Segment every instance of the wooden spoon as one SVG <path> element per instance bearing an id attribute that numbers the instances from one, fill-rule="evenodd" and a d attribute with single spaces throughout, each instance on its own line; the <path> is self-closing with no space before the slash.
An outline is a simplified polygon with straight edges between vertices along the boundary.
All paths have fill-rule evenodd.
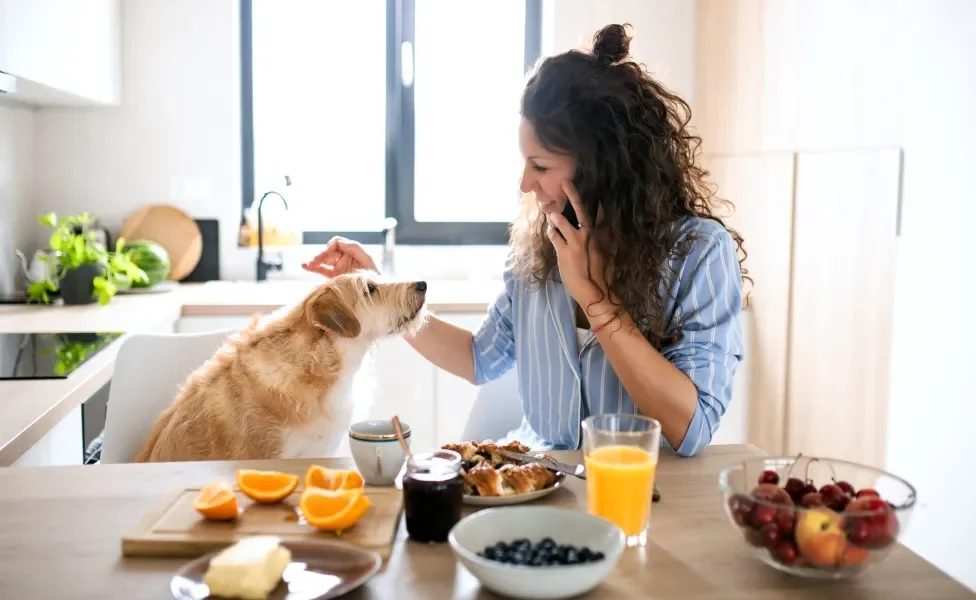
<path id="1" fill-rule="evenodd" d="M 398 441 L 405 453 L 409 464 L 413 464 L 412 454 L 404 436 L 402 427 L 398 416 L 394 415 L 392 418 L 392 425 Z"/>

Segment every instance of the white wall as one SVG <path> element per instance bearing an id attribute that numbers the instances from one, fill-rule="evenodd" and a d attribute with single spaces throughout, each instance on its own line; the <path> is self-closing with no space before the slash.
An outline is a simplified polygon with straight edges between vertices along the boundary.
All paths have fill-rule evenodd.
<path id="1" fill-rule="evenodd" d="M 976 591 L 976 561 L 967 541 L 976 537 L 976 517 L 970 500 L 976 493 L 976 484 L 970 475 L 976 462 L 976 392 L 971 375 L 976 355 L 971 340 L 976 339 L 976 324 L 971 309 L 976 291 L 976 266 L 972 244 L 976 210 L 972 174 L 976 159 L 976 115 L 973 111 L 976 83 L 973 59 L 976 54 L 976 3 L 965 0 L 918 2 L 903 0 L 897 8 L 897 30 L 885 34 L 904 42 L 891 58 L 897 66 L 896 97 L 901 101 L 900 140 L 905 152 L 903 223 L 896 288 L 891 397 L 888 425 L 888 468 L 918 486 L 919 506 L 905 540 L 908 546 Z"/>
<path id="2" fill-rule="evenodd" d="M 14 106 L 0 105 L 0 294 L 9 294 L 16 290 L 22 291 L 24 287 L 20 266 L 14 252 L 19 249 L 30 257 L 34 251 L 37 228 L 32 202 L 34 191 L 34 136 L 35 114 L 31 109 Z"/>
<path id="3" fill-rule="evenodd" d="M 237 0 L 122 0 L 122 106 L 116 109 L 42 109 L 37 116 L 37 172 L 37 210 L 75 213 L 84 210 L 99 214 L 110 228 L 116 229 L 130 212 L 147 203 L 172 203 L 198 218 L 220 218 L 222 277 L 226 279 L 253 279 L 255 251 L 236 247 L 241 192 Z M 613 20 L 629 21 L 636 26 L 635 55 L 662 72 L 662 79 L 684 94 L 692 94 L 694 2 L 683 0 L 614 0 L 598 3 L 581 0 L 546 0 L 545 51 L 552 52 L 586 43 L 598 28 Z M 398 270 L 442 257 L 444 276 L 466 277 L 466 264 L 479 263 L 476 277 L 499 276 L 505 249 L 497 248 L 428 249 L 400 248 L 397 255 Z M 313 250 L 298 248 L 286 253 L 286 277 L 303 276 L 298 266 Z"/>

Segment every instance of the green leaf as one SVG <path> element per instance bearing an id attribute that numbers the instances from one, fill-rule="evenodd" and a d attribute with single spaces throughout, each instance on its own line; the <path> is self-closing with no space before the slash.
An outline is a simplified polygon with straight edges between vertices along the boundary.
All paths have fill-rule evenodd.
<path id="1" fill-rule="evenodd" d="M 58 251 L 62 249 L 61 240 L 61 230 L 55 230 L 51 235 L 49 239 L 49 245 L 52 250 Z"/>
<path id="2" fill-rule="evenodd" d="M 46 213 L 48 214 L 38 216 L 38 219 L 41 224 L 50 227 L 57 227 L 57 215 L 53 212 Z"/>

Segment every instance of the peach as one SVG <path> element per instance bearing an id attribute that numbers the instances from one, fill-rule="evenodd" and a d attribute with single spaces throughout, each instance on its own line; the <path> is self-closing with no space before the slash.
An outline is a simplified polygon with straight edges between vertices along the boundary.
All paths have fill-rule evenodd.
<path id="1" fill-rule="evenodd" d="M 843 525 L 843 517 L 827 507 L 820 506 L 807 510 L 801 511 L 798 515 L 795 530 L 795 538 L 797 547 L 804 559 L 813 566 L 828 569 L 836 568 L 844 563 L 848 543 Z"/>

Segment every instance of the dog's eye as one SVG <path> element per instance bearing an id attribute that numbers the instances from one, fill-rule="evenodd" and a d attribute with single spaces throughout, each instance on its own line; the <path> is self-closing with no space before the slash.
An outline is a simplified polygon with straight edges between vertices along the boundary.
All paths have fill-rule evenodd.
<path id="1" fill-rule="evenodd" d="M 367 295 L 371 295 L 376 292 L 377 288 L 375 284 L 371 283 L 367 283 Z"/>

